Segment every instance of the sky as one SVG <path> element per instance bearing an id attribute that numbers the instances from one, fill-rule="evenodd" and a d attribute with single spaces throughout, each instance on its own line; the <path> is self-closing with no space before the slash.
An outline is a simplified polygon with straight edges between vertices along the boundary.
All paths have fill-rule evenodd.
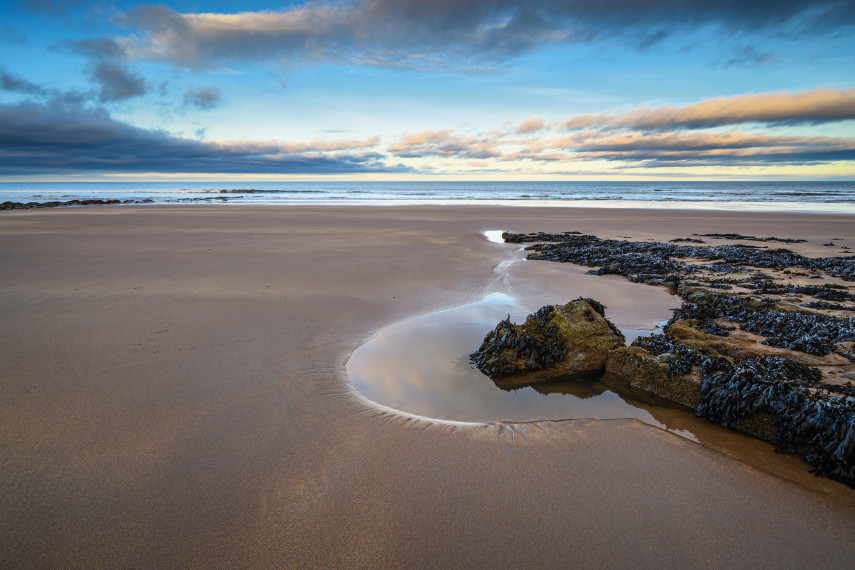
<path id="1" fill-rule="evenodd" d="M 567 0 L 339 0 L 299 2 L 185 0 L 159 4 L 73 0 L 0 0 L 0 181 L 103 180 L 665 180 L 855 180 L 855 0 Z"/>

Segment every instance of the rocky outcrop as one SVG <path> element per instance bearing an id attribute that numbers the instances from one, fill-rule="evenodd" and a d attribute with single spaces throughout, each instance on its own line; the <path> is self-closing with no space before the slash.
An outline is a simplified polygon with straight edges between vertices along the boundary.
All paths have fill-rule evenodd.
<path id="1" fill-rule="evenodd" d="M 609 240 L 571 231 L 560 234 L 503 234 L 507 243 L 530 243 L 528 259 L 571 263 L 593 268 L 587 273 L 621 275 L 634 282 L 665 286 L 684 300 L 662 333 L 636 339 L 631 347 L 615 346 L 609 351 L 605 369 L 624 378 L 631 386 L 688 406 L 699 416 L 774 443 L 782 450 L 801 452 L 820 473 L 835 477 L 855 487 L 855 352 L 855 287 L 845 282 L 855 282 L 855 256 L 809 257 L 787 249 L 750 246 L 740 243 L 711 246 L 692 238 L 677 238 L 669 242 Z M 803 239 L 747 236 L 738 234 L 703 234 L 705 238 L 797 244 Z"/>
<path id="2" fill-rule="evenodd" d="M 619 375 L 626 379 L 632 386 L 695 409 L 701 404 L 701 387 L 699 379 L 691 370 L 687 374 L 672 375 L 667 371 L 671 354 L 653 355 L 643 348 L 635 346 L 617 348 L 609 352 L 605 370 Z"/>
<path id="3" fill-rule="evenodd" d="M 549 305 L 528 316 L 523 324 L 517 326 L 508 319 L 501 322 L 485 338 L 480 348 L 469 356 L 474 366 L 493 379 L 502 387 L 513 387 L 554 380 L 561 377 L 584 377 L 602 373 L 610 350 L 624 346 L 625 340 L 622 334 L 605 316 L 605 306 L 594 300 L 581 298 L 564 305 L 557 306 Z"/>
<path id="4" fill-rule="evenodd" d="M 611 350 L 606 369 L 623 377 L 632 385 L 693 408 L 699 416 L 776 444 L 780 449 L 803 453 L 808 461 L 823 473 L 853 485 L 855 481 L 855 388 L 850 384 L 831 384 L 823 376 L 822 368 L 849 368 L 843 355 L 835 353 L 820 356 L 769 346 L 736 331 L 723 338 L 696 330 L 697 321 L 674 321 L 665 328 L 665 333 L 639 338 L 629 347 Z"/>

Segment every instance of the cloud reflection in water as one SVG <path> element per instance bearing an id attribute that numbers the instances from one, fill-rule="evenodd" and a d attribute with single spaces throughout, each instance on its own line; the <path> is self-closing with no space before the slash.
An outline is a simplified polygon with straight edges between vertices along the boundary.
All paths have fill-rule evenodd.
<path id="1" fill-rule="evenodd" d="M 631 418 L 666 429 L 648 410 L 650 406 L 626 400 L 596 379 L 538 386 L 506 391 L 499 388 L 486 376 L 469 366 L 468 354 L 478 347 L 486 334 L 502 319 L 509 315 L 514 322 L 522 322 L 526 315 L 506 294 L 494 293 L 481 301 L 461 307 L 408 319 L 386 327 L 355 351 L 347 364 L 347 371 L 353 385 L 370 400 L 398 410 L 436 419 L 462 421 L 525 421 L 593 418 L 608 419 Z"/>

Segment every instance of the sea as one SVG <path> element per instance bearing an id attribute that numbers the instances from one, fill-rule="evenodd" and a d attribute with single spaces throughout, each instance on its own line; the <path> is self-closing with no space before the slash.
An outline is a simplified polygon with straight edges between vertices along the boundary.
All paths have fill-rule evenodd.
<path id="1" fill-rule="evenodd" d="M 459 182 L 436 181 L 402 182 L 324 182 L 320 181 L 302 182 L 168 182 L 0 182 L 0 202 L 32 202 L 67 201 L 75 199 L 113 199 L 165 203 L 279 204 L 395 205 L 410 204 L 483 204 L 549 206 L 782 211 L 855 213 L 855 182 L 802 182 L 798 181 L 754 182 L 732 181 L 592 182 L 569 181 L 553 182 Z"/>

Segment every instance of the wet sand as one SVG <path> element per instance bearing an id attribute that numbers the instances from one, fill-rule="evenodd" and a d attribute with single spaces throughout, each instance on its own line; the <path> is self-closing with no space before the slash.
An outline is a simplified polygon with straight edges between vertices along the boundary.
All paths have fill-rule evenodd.
<path id="1" fill-rule="evenodd" d="M 805 238 L 811 243 L 786 246 L 818 256 L 836 253 L 820 245 L 834 237 L 855 246 L 853 217 L 830 215 L 484 207 L 361 207 L 176 205 L 84 208 L 3 213 L 0 226 L 0 567 L 138 566 L 556 566 L 851 567 L 855 561 L 855 491 L 798 469 L 764 468 L 632 420 L 547 422 L 461 426 L 412 419 L 366 405 L 348 386 L 343 367 L 351 351 L 380 328 L 403 318 L 479 300 L 502 280 L 493 270 L 508 252 L 480 235 L 485 230 L 589 232 L 601 237 L 670 238 L 715 232 Z M 611 278 L 602 281 L 610 316 L 634 323 L 656 320 L 657 303 L 638 303 L 643 286 Z M 518 282 L 526 294 L 537 295 L 537 282 Z"/>

